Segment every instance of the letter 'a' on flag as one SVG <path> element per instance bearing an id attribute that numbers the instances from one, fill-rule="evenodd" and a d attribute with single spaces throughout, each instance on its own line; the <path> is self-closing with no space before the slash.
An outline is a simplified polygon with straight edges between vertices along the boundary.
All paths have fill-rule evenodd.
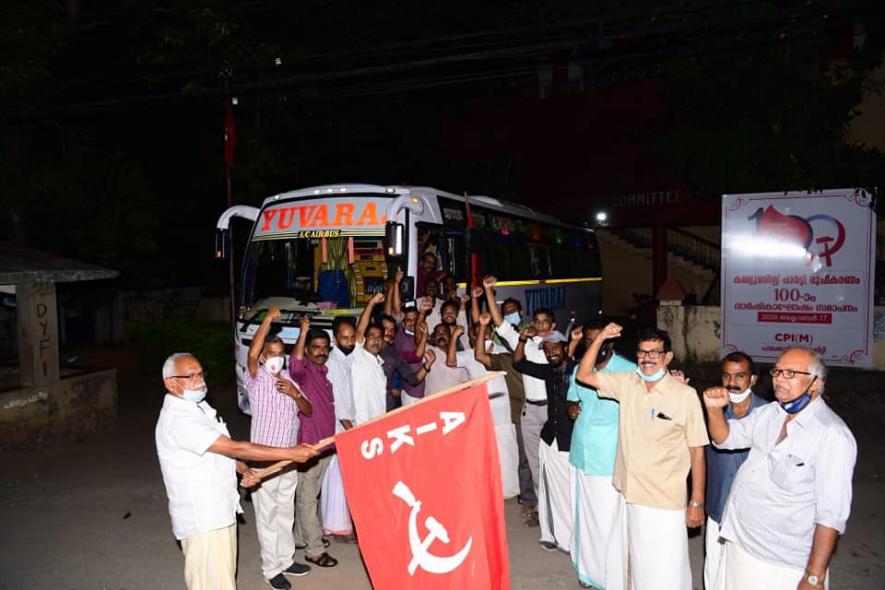
<path id="1" fill-rule="evenodd" d="M 485 380 L 477 380 L 454 392 L 438 394 L 337 435 L 335 440 L 349 506 L 358 531 L 361 550 L 375 590 L 453 590 L 509 590 L 511 586 L 499 458 Z"/>

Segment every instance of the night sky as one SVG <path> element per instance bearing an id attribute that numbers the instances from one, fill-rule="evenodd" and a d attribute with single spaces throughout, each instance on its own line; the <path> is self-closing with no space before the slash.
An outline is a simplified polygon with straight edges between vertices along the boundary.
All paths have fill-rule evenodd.
<path id="1" fill-rule="evenodd" d="M 214 220 L 227 206 L 223 136 L 226 97 L 233 98 L 238 143 L 231 173 L 234 203 L 256 204 L 270 194 L 323 183 L 356 182 L 417 184 L 520 201 L 579 223 L 590 219 L 595 209 L 625 202 L 625 196 L 657 192 L 679 194 L 680 210 L 697 210 L 698 219 L 681 219 L 663 206 L 621 211 L 617 223 L 649 224 L 649 214 L 670 224 L 717 223 L 715 202 L 721 192 L 880 185 L 883 154 L 848 143 L 841 132 L 860 100 L 863 81 L 882 61 L 883 5 L 873 1 L 628 1 L 586 2 L 500 1 L 439 3 L 335 0 L 214 2 L 193 0 L 159 2 L 7 0 L 0 10 L 0 137 L 0 234 L 2 239 L 120 269 L 126 285 L 201 284 L 223 291 L 226 269 L 212 261 Z"/>

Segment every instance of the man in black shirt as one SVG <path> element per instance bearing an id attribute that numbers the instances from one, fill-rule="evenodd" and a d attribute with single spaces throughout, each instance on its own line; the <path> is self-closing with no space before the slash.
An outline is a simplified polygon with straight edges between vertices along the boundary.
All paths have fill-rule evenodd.
<path id="1" fill-rule="evenodd" d="M 566 337 L 554 330 L 543 338 L 541 345 L 549 364 L 534 363 L 525 359 L 524 348 L 526 340 L 534 335 L 534 328 L 526 327 L 520 335 L 518 345 L 513 354 L 514 368 L 521 373 L 546 381 L 548 419 L 542 430 L 539 452 L 538 512 L 541 532 L 540 544 L 545 550 L 552 551 L 558 549 L 569 553 L 573 515 L 569 477 L 570 468 L 569 453 L 573 424 L 566 411 L 566 402 L 570 381 L 576 362 L 566 355 Z"/>

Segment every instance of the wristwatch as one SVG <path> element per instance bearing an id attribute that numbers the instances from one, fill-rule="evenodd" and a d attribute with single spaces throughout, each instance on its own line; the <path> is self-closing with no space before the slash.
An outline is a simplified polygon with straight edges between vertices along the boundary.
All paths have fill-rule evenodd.
<path id="1" fill-rule="evenodd" d="M 808 584 L 815 586 L 824 587 L 824 578 L 806 572 L 804 579 Z"/>
<path id="2" fill-rule="evenodd" d="M 705 506 L 703 503 L 697 502 L 693 500 L 689 501 L 689 506 L 693 508 L 703 509 Z"/>

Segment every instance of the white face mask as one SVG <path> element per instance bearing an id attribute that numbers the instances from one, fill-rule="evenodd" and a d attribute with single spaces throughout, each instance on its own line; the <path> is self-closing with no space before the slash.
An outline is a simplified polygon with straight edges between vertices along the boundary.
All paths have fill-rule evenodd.
<path id="1" fill-rule="evenodd" d="M 284 357 L 275 356 L 269 358 L 265 360 L 264 364 L 267 369 L 271 374 L 275 375 L 279 374 L 283 367 L 285 361 Z"/>
<path id="2" fill-rule="evenodd" d="M 199 403 L 206 397 L 207 393 L 207 388 L 205 387 L 199 390 L 183 389 L 182 393 L 182 397 L 187 400 L 195 403 Z"/>
<path id="3" fill-rule="evenodd" d="M 738 393 L 729 392 L 728 394 L 731 402 L 736 404 L 742 402 L 750 396 L 752 392 L 751 388 L 748 388 L 742 392 Z"/>

